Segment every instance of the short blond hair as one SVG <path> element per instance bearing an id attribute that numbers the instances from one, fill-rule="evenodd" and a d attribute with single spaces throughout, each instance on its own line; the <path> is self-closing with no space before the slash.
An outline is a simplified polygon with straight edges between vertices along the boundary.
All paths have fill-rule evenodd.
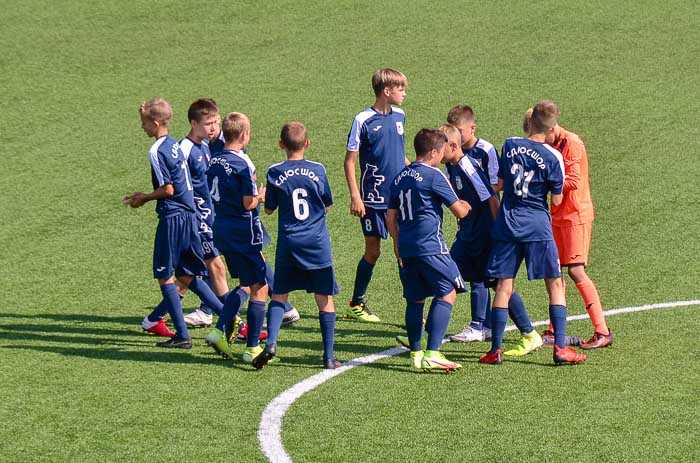
<path id="1" fill-rule="evenodd" d="M 167 127 L 172 118 L 173 113 L 171 105 L 163 98 L 155 98 L 150 100 L 142 102 L 139 109 L 139 114 L 144 117 L 152 121 L 157 122 L 163 127 Z"/>
<path id="2" fill-rule="evenodd" d="M 407 86 L 407 77 L 399 71 L 389 68 L 383 68 L 375 71 L 372 77 L 372 87 L 376 96 L 379 96 L 383 92 L 384 88 L 405 87 Z"/>
<path id="3" fill-rule="evenodd" d="M 460 131 L 454 125 L 450 124 L 444 124 L 437 129 L 446 135 L 450 139 L 454 139 L 458 142 L 458 146 L 461 146 L 462 143 Z"/>
<path id="4" fill-rule="evenodd" d="M 447 117 L 447 122 L 454 126 L 471 123 L 475 121 L 475 115 L 473 110 L 470 106 L 461 104 L 453 107 L 449 110 Z"/>
<path id="5" fill-rule="evenodd" d="M 234 142 L 240 139 L 243 134 L 250 131 L 250 120 L 245 114 L 237 112 L 231 112 L 226 115 L 222 123 L 222 131 L 225 142 L 228 143 Z"/>
<path id="6" fill-rule="evenodd" d="M 528 108 L 524 114 L 522 127 L 525 134 L 529 134 L 530 126 L 530 124 L 532 116 L 533 108 L 531 107 L 529 108 Z"/>
<path id="7" fill-rule="evenodd" d="M 284 125 L 281 131 L 280 139 L 286 150 L 293 151 L 300 151 L 304 148 L 308 139 L 307 129 L 302 122 L 293 121 Z"/>
<path id="8" fill-rule="evenodd" d="M 539 102 L 533 107 L 528 128 L 528 134 L 546 134 L 558 124 L 559 108 L 554 102 L 548 100 L 544 100 Z"/>

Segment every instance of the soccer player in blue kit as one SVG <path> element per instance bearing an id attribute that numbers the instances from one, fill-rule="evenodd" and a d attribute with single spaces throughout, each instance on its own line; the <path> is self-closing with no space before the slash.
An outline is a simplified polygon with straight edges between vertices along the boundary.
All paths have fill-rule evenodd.
<path id="1" fill-rule="evenodd" d="M 160 98 L 156 98 L 143 103 L 139 110 L 143 130 L 148 136 L 156 139 L 149 151 L 153 192 L 149 193 L 136 192 L 123 198 L 123 203 L 133 208 L 141 207 L 148 201 L 157 200 L 156 211 L 159 218 L 154 247 L 153 262 L 153 273 L 159 284 L 163 297 L 162 305 L 166 308 L 174 324 L 176 332 L 169 340 L 157 343 L 157 347 L 191 349 L 192 343 L 184 319 L 180 298 L 175 283 L 175 277 L 201 297 L 208 292 L 209 296 L 215 297 L 207 285 L 195 276 L 203 276 L 207 274 L 201 241 L 198 232 L 198 225 L 192 187 L 185 158 L 177 142 L 168 132 L 168 125 L 172 117 L 172 108 L 168 102 Z M 163 319 L 151 320 L 147 321 L 156 324 L 163 324 Z"/>
<path id="2" fill-rule="evenodd" d="M 350 210 L 352 215 L 359 217 L 365 242 L 364 253 L 357 266 L 352 298 L 346 312 L 347 316 L 364 322 L 376 323 L 381 320 L 371 312 L 367 304 L 366 292 L 372 277 L 374 267 L 380 255 L 381 240 L 387 238 L 386 215 L 391 180 L 409 163 L 405 156 L 404 139 L 405 114 L 399 107 L 406 96 L 407 81 L 406 76 L 398 71 L 386 68 L 377 70 L 372 77 L 372 85 L 376 98 L 374 105 L 361 112 L 355 117 L 349 134 L 344 165 L 344 170 L 351 198 Z M 360 184 L 359 189 L 356 177 L 356 164 L 359 156 L 360 168 Z"/>
<path id="3" fill-rule="evenodd" d="M 229 324 L 235 320 L 244 301 L 250 296 L 247 314 L 248 327 L 246 348 L 243 355 L 243 361 L 250 362 L 262 351 L 259 340 L 265 317 L 265 304 L 268 293 L 267 268 L 261 249 L 271 241 L 259 217 L 259 204 L 264 201 L 265 187 L 257 188 L 255 166 L 244 150 L 250 142 L 250 121 L 246 115 L 234 112 L 226 115 L 221 126 L 225 141 L 224 151 L 212 158 L 207 176 L 215 211 L 215 216 L 213 228 L 215 245 L 223 255 L 231 277 L 239 279 L 240 285 L 229 292 L 225 300 L 223 309 L 214 329 L 209 332 L 205 338 L 216 351 L 229 358 L 234 358 L 225 332 Z"/>
<path id="4" fill-rule="evenodd" d="M 439 350 L 446 332 L 457 293 L 465 291 L 465 284 L 455 263 L 450 256 L 442 232 L 442 206 L 446 205 L 458 219 L 464 218 L 470 211 L 470 204 L 458 198 L 444 174 L 437 167 L 441 162 L 448 144 L 447 136 L 436 129 L 421 129 L 413 139 L 417 159 L 401 171 L 392 182 L 387 217 L 387 225 L 395 244 L 395 252 L 401 269 L 400 273 L 407 305 L 405 319 L 413 367 L 428 370 L 441 370 L 452 371 L 461 368 L 460 364 L 447 360 Z M 426 323 L 428 334 L 426 350 L 422 350 L 423 313 L 425 297 L 433 296 Z"/>
<path id="5" fill-rule="evenodd" d="M 265 213 L 271 214 L 278 209 L 278 238 L 275 261 L 275 279 L 267 315 L 268 336 L 267 343 L 261 354 L 253 360 L 253 366 L 259 370 L 277 355 L 277 343 L 288 293 L 295 290 L 303 290 L 314 294 L 319 311 L 319 320 L 323 343 L 323 364 L 325 369 L 334 369 L 341 365 L 334 357 L 334 336 L 336 316 L 333 296 L 339 292 L 333 268 L 330 237 L 326 223 L 326 215 L 333 201 L 325 168 L 322 164 L 304 159 L 305 150 L 311 145 L 305 127 L 301 122 L 290 122 L 282 128 L 279 145 L 285 152 L 287 160 L 271 166 L 268 171 L 265 204 Z"/>
<path id="6" fill-rule="evenodd" d="M 462 151 L 460 130 L 449 124 L 439 128 L 448 138 L 448 145 L 443 158 L 450 182 L 458 197 L 468 202 L 471 207 L 470 213 L 459 221 L 457 234 L 450 250 L 450 254 L 457 266 L 464 280 L 470 283 L 471 291 L 471 322 L 460 333 L 450 336 L 450 340 L 460 342 L 483 341 L 491 336 L 491 328 L 484 326 L 490 311 L 488 297 L 484 297 L 478 289 L 484 288 L 487 294 L 496 281 L 486 276 L 487 264 L 491 246 L 490 232 L 499 208 L 498 196 L 489 185 L 489 181 L 484 172 L 477 166 L 476 162 Z M 504 355 L 522 356 L 542 346 L 543 342 L 540 336 L 533 328 L 523 301 L 518 292 L 514 290 L 508 304 L 509 315 L 523 335 L 517 346 L 505 352 Z"/>
<path id="7" fill-rule="evenodd" d="M 461 148 L 463 153 L 471 157 L 482 171 L 488 176 L 489 182 L 494 189 L 498 189 L 498 154 L 494 146 L 488 141 L 476 136 L 476 131 L 477 127 L 475 115 L 473 109 L 467 105 L 456 105 L 449 110 L 447 117 L 447 122 L 455 127 L 459 130 L 461 136 L 462 142 Z"/>
<path id="8" fill-rule="evenodd" d="M 492 231 L 493 245 L 488 264 L 487 275 L 498 279 L 492 313 L 492 345 L 490 351 L 480 357 L 480 362 L 488 364 L 502 364 L 501 346 L 508 315 L 508 303 L 513 291 L 513 282 L 522 260 L 526 262 L 529 280 L 544 279 L 549 298 L 549 315 L 554 328 L 553 360 L 555 364 L 580 363 L 586 360 L 586 356 L 565 345 L 566 333 L 566 302 L 562 286 L 558 252 L 553 237 L 547 195 L 551 194 L 552 205 L 561 204 L 564 179 L 564 166 L 561 154 L 555 149 L 545 144 L 545 140 L 557 124 L 557 108 L 552 102 L 543 101 L 534 106 L 530 124 L 528 138 L 513 137 L 506 140 L 502 149 L 498 176 L 503 186 L 503 200 Z"/>

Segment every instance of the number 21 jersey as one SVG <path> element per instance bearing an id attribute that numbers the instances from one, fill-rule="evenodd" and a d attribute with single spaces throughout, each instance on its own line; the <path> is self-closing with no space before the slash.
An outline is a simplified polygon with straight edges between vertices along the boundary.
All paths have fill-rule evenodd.
<path id="1" fill-rule="evenodd" d="M 548 193 L 561 194 L 564 180 L 564 168 L 562 156 L 558 151 L 546 144 L 519 137 L 514 137 L 506 140 L 503 146 L 498 175 L 503 179 L 503 196 L 500 209 L 492 231 L 493 240 L 519 242 L 544 241 L 553 239 L 547 197 Z"/>

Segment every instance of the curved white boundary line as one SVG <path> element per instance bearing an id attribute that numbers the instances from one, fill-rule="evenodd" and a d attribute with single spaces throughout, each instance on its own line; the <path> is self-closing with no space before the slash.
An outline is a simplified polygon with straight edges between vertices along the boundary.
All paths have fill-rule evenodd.
<path id="1" fill-rule="evenodd" d="M 262 413 L 258 435 L 260 449 L 271 463 L 292 463 L 291 458 L 283 446 L 281 435 L 283 417 L 291 405 L 304 394 L 314 389 L 330 379 L 354 367 L 369 364 L 385 358 L 397 355 L 408 350 L 403 347 L 396 347 L 381 352 L 353 359 L 344 363 L 342 367 L 334 370 L 325 370 L 298 383 L 283 392 L 271 401 Z M 629 307 L 604 311 L 606 316 L 660 309 L 700 305 L 700 300 L 692 300 L 663 303 L 650 304 L 634 307 Z M 567 321 L 580 320 L 589 318 L 587 314 L 568 316 Z M 533 327 L 550 324 L 548 319 L 531 323 Z M 506 326 L 506 331 L 511 331 L 517 328 L 512 325 Z"/>

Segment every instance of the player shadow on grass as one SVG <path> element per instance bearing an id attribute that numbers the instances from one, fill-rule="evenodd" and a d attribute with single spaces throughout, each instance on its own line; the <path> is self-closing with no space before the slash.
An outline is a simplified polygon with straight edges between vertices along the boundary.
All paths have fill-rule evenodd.
<path id="1" fill-rule="evenodd" d="M 16 313 L 0 312 L 0 318 L 9 318 L 39 320 L 53 320 L 59 322 L 70 322 L 99 324 L 110 323 L 134 325 L 138 324 L 142 318 L 138 315 L 132 316 L 117 316 L 71 313 L 50 313 L 46 314 L 36 313 L 30 314 Z M 153 310 L 153 306 L 134 310 L 134 314 L 146 314 Z"/>

